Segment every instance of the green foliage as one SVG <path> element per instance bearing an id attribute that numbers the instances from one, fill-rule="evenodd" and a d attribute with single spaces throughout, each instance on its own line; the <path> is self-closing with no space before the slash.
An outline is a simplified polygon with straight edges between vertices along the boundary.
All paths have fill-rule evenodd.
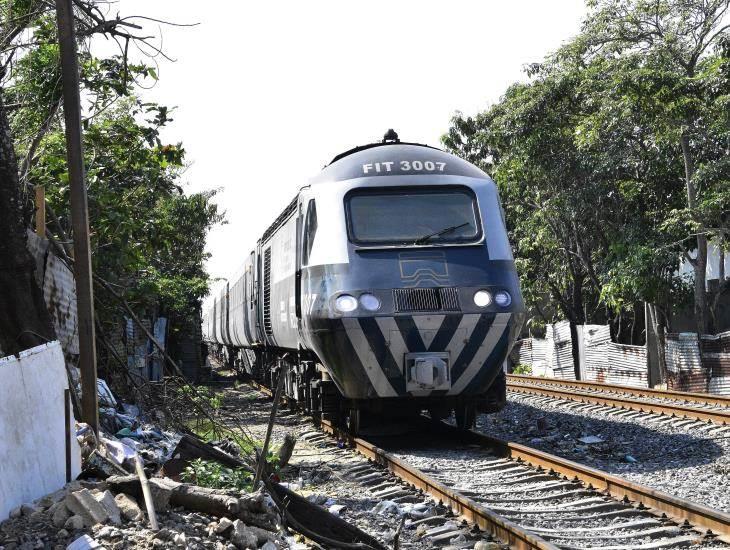
<path id="1" fill-rule="evenodd" d="M 522 375 L 531 375 L 532 373 L 532 366 L 527 364 L 519 364 L 513 369 L 513 374 Z"/>
<path id="2" fill-rule="evenodd" d="M 499 102 L 473 117 L 457 113 L 443 141 L 447 148 L 489 171 L 498 183 L 525 296 L 541 322 L 567 317 L 577 323 L 614 321 L 626 312 L 636 311 L 644 300 L 663 305 L 665 310 L 687 302 L 688 282 L 675 275 L 683 254 L 697 246 L 696 234 L 719 238 L 730 233 L 730 162 L 726 151 L 730 138 L 730 39 L 716 16 L 728 9 L 728 1 L 702 2 L 698 0 L 591 0 L 582 33 L 542 63 L 528 66 L 529 82 L 512 85 Z M 688 204 L 687 161 L 695 168 L 689 180 L 696 193 L 696 204 Z M 679 144 L 686 138 L 687 152 Z"/>
<path id="3" fill-rule="evenodd" d="M 233 489 L 241 491 L 251 492 L 253 479 L 249 472 L 241 468 L 233 469 L 222 466 L 220 463 L 213 461 L 208 461 L 201 459 L 195 459 L 184 470 L 182 474 L 183 481 L 203 487 L 214 489 Z"/>
<path id="4" fill-rule="evenodd" d="M 84 114 L 84 140 L 93 266 L 94 272 L 114 286 L 140 314 L 155 313 L 169 316 L 173 333 L 178 320 L 191 319 L 209 288 L 209 278 L 204 268 L 206 259 L 205 242 L 208 229 L 224 220 L 214 201 L 215 191 L 184 194 L 182 180 L 185 169 L 185 150 L 181 143 L 164 143 L 160 134 L 172 121 L 170 109 L 162 105 L 143 101 L 137 94 L 141 87 L 149 87 L 158 79 L 154 68 L 115 56 L 101 58 L 92 55 L 87 39 L 82 39 L 80 48 L 81 90 Z M 60 112 L 61 85 L 55 14 L 35 1 L 24 2 L 0 2 L 0 13 L 22 18 L 24 13 L 29 14 L 23 23 L 34 40 L 19 49 L 4 78 L 6 104 L 16 105 L 11 112 L 11 124 L 20 162 L 28 167 L 20 178 L 29 184 L 45 186 L 47 201 L 59 218 L 60 226 L 49 224 L 49 231 L 59 241 L 72 236 L 65 140 Z M 97 314 L 102 322 L 119 325 L 117 306 L 102 298 L 97 305 Z"/>
<path id="5" fill-rule="evenodd" d="M 189 384 L 185 384 L 177 389 L 177 391 L 181 397 L 188 397 L 193 401 L 208 409 L 217 410 L 222 406 L 222 398 L 207 386 L 198 386 L 194 387 Z"/>

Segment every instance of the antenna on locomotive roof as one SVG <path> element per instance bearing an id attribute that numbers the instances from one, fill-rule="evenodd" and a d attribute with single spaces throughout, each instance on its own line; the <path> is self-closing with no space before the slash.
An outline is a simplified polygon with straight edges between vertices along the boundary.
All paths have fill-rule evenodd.
<path id="1" fill-rule="evenodd" d="M 399 143 L 400 141 L 398 135 L 393 129 L 389 129 L 385 134 L 383 138 L 382 143 L 389 143 L 387 142 Z"/>

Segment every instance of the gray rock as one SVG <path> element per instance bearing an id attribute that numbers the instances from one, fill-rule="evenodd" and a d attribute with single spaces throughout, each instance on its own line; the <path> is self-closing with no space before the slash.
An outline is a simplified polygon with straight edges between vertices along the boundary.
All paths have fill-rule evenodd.
<path id="1" fill-rule="evenodd" d="M 222 517 L 219 522 L 215 529 L 215 533 L 221 535 L 227 532 L 233 525 L 233 521 L 226 517 Z"/>
<path id="2" fill-rule="evenodd" d="M 46 516 L 45 512 L 42 510 L 36 510 L 36 511 L 32 513 L 29 517 L 29 519 L 30 523 L 34 524 L 38 523 L 42 523 L 47 519 Z"/>
<path id="3" fill-rule="evenodd" d="M 258 538 L 242 521 L 237 519 L 233 523 L 233 528 L 230 537 L 231 542 L 237 549 L 242 550 L 249 548 L 257 548 L 258 544 Z"/>
<path id="4" fill-rule="evenodd" d="M 71 515 L 71 513 L 66 506 L 65 502 L 61 501 L 54 504 L 49 508 L 48 512 L 51 516 L 53 525 L 58 528 L 62 528 L 66 521 Z"/>
<path id="5" fill-rule="evenodd" d="M 35 512 L 39 511 L 40 509 L 41 508 L 32 503 L 28 503 L 30 504 L 25 504 L 21 505 L 21 512 L 23 516 L 30 516 Z"/>
<path id="6" fill-rule="evenodd" d="M 66 521 L 63 526 L 65 530 L 71 531 L 81 530 L 84 526 L 84 518 L 79 515 L 71 515 Z"/>
<path id="7" fill-rule="evenodd" d="M 9 518 L 11 519 L 15 519 L 21 517 L 22 513 L 22 508 L 23 507 L 19 506 L 12 509 L 9 514 Z"/>
<path id="8" fill-rule="evenodd" d="M 114 538 L 120 536 L 120 531 L 112 526 L 105 526 L 99 530 L 97 534 L 98 537 L 103 539 L 108 538 Z"/>
<path id="9" fill-rule="evenodd" d="M 475 543 L 473 550 L 501 550 L 501 545 L 497 543 L 485 541 L 482 540 Z"/>
<path id="10" fill-rule="evenodd" d="M 144 515 L 136 500 L 132 497 L 123 493 L 121 493 L 116 496 L 114 500 L 120 511 L 122 517 L 130 521 L 137 521 L 143 519 Z"/>
<path id="11" fill-rule="evenodd" d="M 278 550 L 276 544 L 270 541 L 267 541 L 264 545 L 260 547 L 260 550 Z"/>

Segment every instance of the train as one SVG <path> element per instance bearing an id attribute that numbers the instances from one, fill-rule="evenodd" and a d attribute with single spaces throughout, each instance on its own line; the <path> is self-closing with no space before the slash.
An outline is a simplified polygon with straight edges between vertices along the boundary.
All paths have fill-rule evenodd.
<path id="1" fill-rule="evenodd" d="M 234 368 L 270 386 L 282 377 L 284 395 L 312 414 L 332 418 L 356 432 L 366 418 L 394 418 L 427 412 L 436 420 L 454 415 L 458 427 L 471 428 L 478 412 L 496 412 L 506 405 L 505 362 L 521 329 L 525 308 L 496 184 L 483 170 L 459 157 L 425 144 L 404 142 L 390 129 L 381 141 L 359 146 L 339 154 L 302 188 L 244 257 L 238 274 L 207 302 L 203 315 L 203 336 L 211 352 Z"/>

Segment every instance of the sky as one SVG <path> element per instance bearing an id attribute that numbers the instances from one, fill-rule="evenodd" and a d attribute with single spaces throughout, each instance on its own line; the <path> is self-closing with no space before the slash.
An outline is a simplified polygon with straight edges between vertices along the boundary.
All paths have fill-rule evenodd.
<path id="1" fill-rule="evenodd" d="M 162 35 L 164 52 L 176 62 L 158 59 L 159 82 L 143 94 L 144 99 L 174 107 L 174 121 L 162 136 L 171 143 L 182 142 L 190 165 L 184 175 L 188 191 L 219 189 L 216 200 L 226 214 L 227 224 L 214 228 L 209 236 L 209 273 L 214 277 L 229 277 L 236 272 L 264 230 L 296 194 L 333 156 L 354 146 L 380 140 L 388 128 L 395 128 L 402 140 L 437 145 L 455 111 L 473 115 L 497 101 L 511 83 L 524 79 L 523 66 L 541 59 L 577 33 L 585 11 L 583 0 L 466 1 L 393 0 L 343 1 L 265 1 L 119 0 L 111 9 L 123 15 L 141 15 L 178 23 L 198 23 L 193 27 L 174 27 L 148 22 L 146 30 Z"/>

